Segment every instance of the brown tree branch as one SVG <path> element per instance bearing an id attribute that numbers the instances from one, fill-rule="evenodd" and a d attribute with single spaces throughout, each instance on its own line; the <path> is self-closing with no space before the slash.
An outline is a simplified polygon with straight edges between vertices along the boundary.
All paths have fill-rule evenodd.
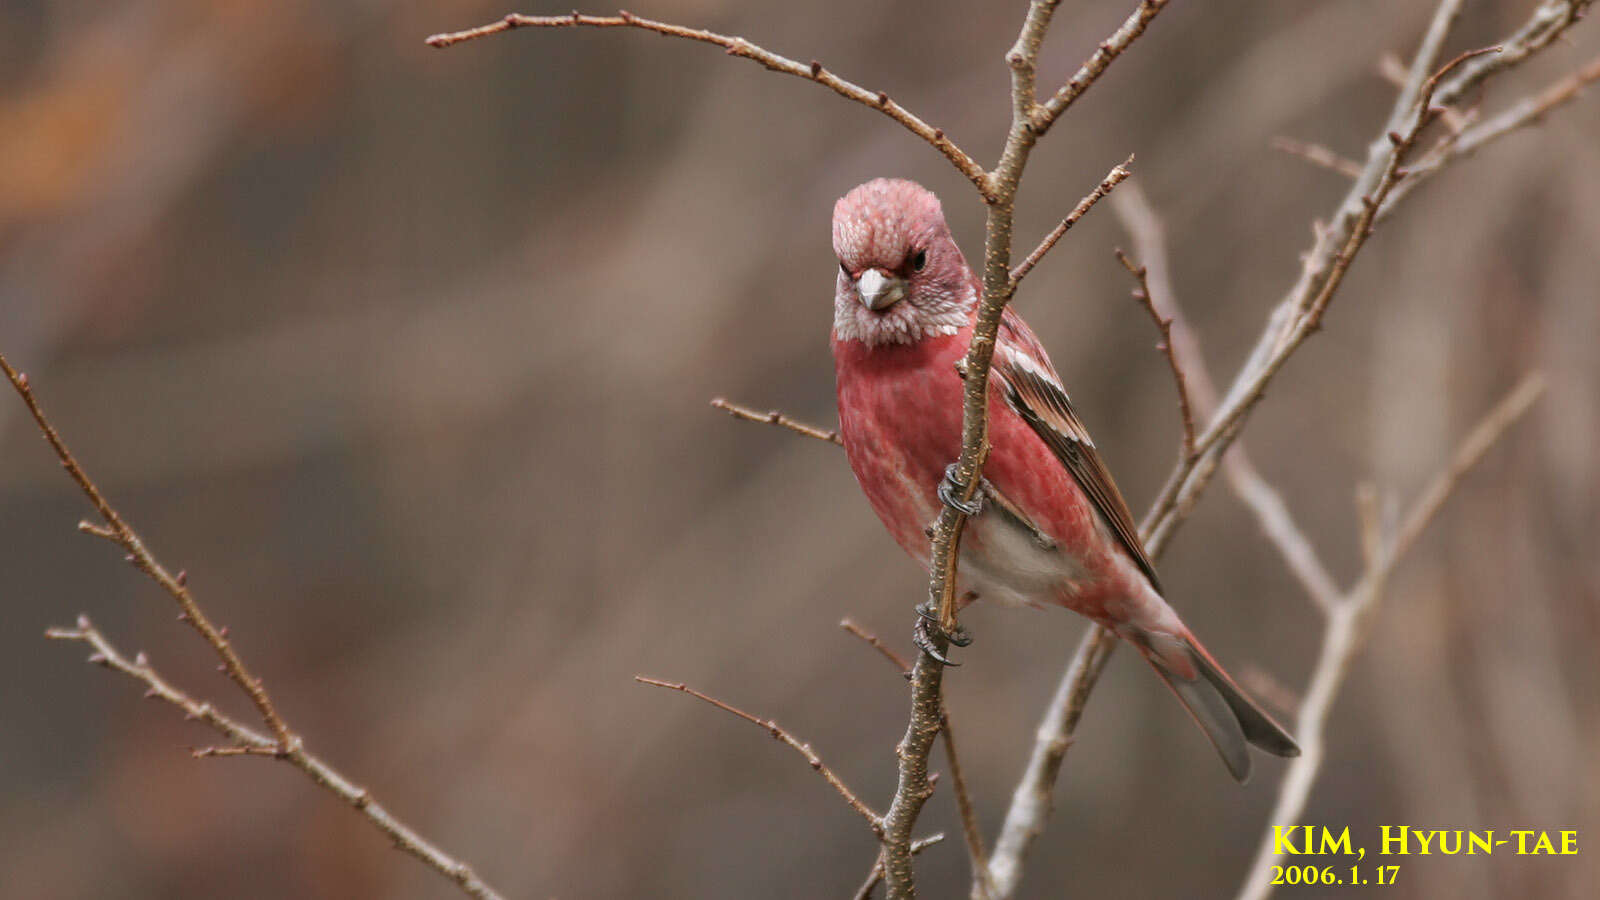
<path id="1" fill-rule="evenodd" d="M 685 693 L 766 730 L 773 738 L 793 749 L 841 795 L 852 810 L 865 819 L 874 833 L 881 836 L 883 828 L 882 818 L 854 793 L 821 759 L 808 743 L 802 742 L 773 720 L 759 717 L 678 682 L 670 682 L 635 674 L 634 679 L 642 684 Z"/>
<path id="2" fill-rule="evenodd" d="M 1264 900 L 1272 891 L 1271 869 L 1282 859 L 1272 826 L 1291 826 L 1299 821 L 1324 757 L 1323 729 L 1333 704 L 1367 631 L 1363 626 L 1381 602 L 1391 573 L 1467 474 L 1544 393 L 1544 379 L 1536 372 L 1526 377 L 1480 421 L 1455 452 L 1449 464 L 1433 478 L 1414 501 L 1401 526 L 1392 536 L 1384 536 L 1371 502 L 1364 505 L 1362 536 L 1368 565 L 1362 577 L 1329 608 L 1322 646 L 1298 717 L 1296 732 L 1302 752 L 1288 767 L 1266 829 L 1238 900 Z"/>
<path id="3" fill-rule="evenodd" d="M 800 422 L 776 410 L 771 410 L 764 413 L 732 403 L 718 396 L 710 401 L 711 406 L 727 412 L 736 418 L 775 425 L 788 429 L 802 435 L 838 445 L 843 445 L 837 430 L 826 430 Z"/>
<path id="4" fill-rule="evenodd" d="M 51 639 L 81 641 L 93 648 L 88 661 L 133 678 L 146 686 L 146 697 L 160 699 L 184 711 L 185 718 L 200 721 L 226 737 L 234 745 L 193 751 L 195 757 L 247 755 L 269 756 L 284 761 L 305 773 L 314 783 L 343 800 L 392 840 L 396 847 L 454 881 L 465 894 L 483 900 L 499 900 L 500 895 L 477 876 L 470 867 L 431 843 L 379 804 L 365 788 L 360 787 L 297 742 L 288 750 L 275 738 L 255 730 L 216 710 L 211 704 L 197 700 L 159 675 L 141 652 L 131 662 L 98 631 L 87 616 L 79 616 L 76 628 L 50 628 L 46 633 Z"/>
<path id="5" fill-rule="evenodd" d="M 1092 689 L 1119 640 L 1113 633 L 1097 625 L 1091 625 L 1082 638 L 1061 679 L 1036 732 L 1035 742 L 1022 776 L 1017 783 L 990 860 L 988 896 L 996 900 L 1013 896 L 1021 880 L 1023 862 L 1035 839 L 1042 834 L 1053 808 L 1053 788 Z M 976 884 L 972 895 L 979 895 Z"/>
<path id="6" fill-rule="evenodd" d="M 1134 158 L 1131 154 L 1124 162 L 1114 167 L 1094 190 L 1079 201 L 1077 205 L 1040 243 L 1026 258 L 1010 272 L 1010 290 L 1014 292 L 1028 273 L 1091 208 L 1131 175 L 1130 167 Z"/>
<path id="7" fill-rule="evenodd" d="M 1486 146 L 1512 133 L 1541 123 L 1551 112 L 1581 96 L 1584 88 L 1600 79 L 1600 56 L 1538 92 L 1523 98 L 1492 118 L 1461 130 L 1410 167 L 1409 175 L 1395 188 L 1379 213 L 1380 222 L 1409 193 L 1450 164 L 1470 157 Z"/>
<path id="8" fill-rule="evenodd" d="M 1383 138 L 1392 146 L 1381 157 L 1383 164 L 1375 188 L 1357 198 L 1360 208 L 1319 284 L 1293 308 L 1288 328 L 1276 336 L 1273 351 L 1254 376 L 1241 387 L 1236 385 L 1197 445 L 1197 451 L 1204 453 L 1231 438 L 1245 418 L 1264 394 L 1267 385 L 1303 341 L 1320 328 L 1321 319 L 1353 261 L 1371 234 L 1378 210 L 1390 192 L 1405 174 L 1402 165 L 1424 129 L 1439 113 L 1431 102 L 1437 85 L 1449 72 L 1475 58 L 1504 52 L 1499 46 L 1465 52 L 1456 57 L 1426 81 L 1405 131 L 1389 130 Z"/>
<path id="9" fill-rule="evenodd" d="M 1159 217 L 1136 183 L 1118 194 L 1112 205 L 1132 238 L 1137 250 L 1148 269 L 1145 284 L 1151 305 L 1171 322 L 1169 346 L 1187 373 L 1194 405 L 1201 417 L 1211 416 L 1219 396 L 1196 332 L 1189 324 L 1171 285 L 1164 229 Z M 1295 523 L 1279 493 L 1263 477 L 1252 462 L 1242 437 L 1236 438 L 1225 455 L 1223 465 L 1231 487 L 1256 516 L 1264 535 L 1277 547 L 1291 571 L 1318 605 L 1326 606 L 1340 594 L 1336 584 L 1302 530 Z"/>
<path id="10" fill-rule="evenodd" d="M 1444 0 L 1409 69 L 1382 138 L 1374 142 L 1346 200 L 1305 259 L 1300 280 L 1271 315 L 1263 335 L 1208 426 L 1170 478 L 1145 521 L 1146 545 L 1157 556 L 1199 499 L 1272 377 L 1304 340 L 1319 327 L 1323 313 L 1375 223 L 1377 213 L 1405 175 L 1404 163 L 1425 127 L 1470 90 L 1550 44 L 1592 0 L 1546 0 L 1493 61 L 1468 53 L 1435 73 L 1441 49 L 1460 8 L 1459 0 Z M 1034 0 L 1007 59 L 1012 75 L 1012 119 L 1000 160 L 987 174 L 957 165 L 979 189 L 988 207 L 981 299 L 971 343 L 960 367 L 964 379 L 962 444 L 954 475 L 972 494 L 987 450 L 987 383 L 999 320 L 1015 286 L 1010 269 L 1014 202 L 1020 176 L 1038 139 L 1142 32 L 1167 3 L 1146 0 L 1047 103 L 1038 102 L 1035 72 L 1040 45 L 1058 4 L 1057 0 Z M 910 851 L 911 829 L 931 790 L 926 759 L 942 716 L 942 666 L 926 652 L 912 664 L 911 716 L 898 748 L 899 778 L 894 801 L 886 813 L 881 859 L 892 897 L 914 897 Z M 1082 706 L 1114 644 L 1109 636 L 1093 630 L 1086 638 L 1050 713 L 1063 732 L 1042 733 L 1029 769 L 1047 772 L 1036 782 L 1019 784 L 1018 796 L 1028 793 L 1047 810 L 1050 786 Z M 965 515 L 948 507 L 942 511 L 932 536 L 929 596 L 946 631 L 954 627 L 954 572 Z M 735 54 L 767 63 L 741 40 L 680 29 L 627 16 L 591 21 L 577 14 L 566 20 L 516 17 L 465 36 L 504 30 L 524 24 L 632 26 L 719 44 Z M 820 64 L 807 68 L 781 58 L 775 69 L 817 81 Z M 867 105 L 889 107 L 887 96 L 842 91 L 844 95 Z M 1018 871 L 1025 842 L 1013 859 L 991 861 Z M 929 642 L 941 654 L 949 644 L 937 633 Z M 995 857 L 1006 849 L 1008 834 L 1003 832 Z M 928 134 L 906 125 L 928 141 Z"/>
<path id="11" fill-rule="evenodd" d="M 1445 38 L 1460 9 L 1460 0 L 1442 0 L 1381 136 L 1370 145 L 1367 162 L 1329 225 L 1319 230 L 1316 244 L 1304 258 L 1300 279 L 1272 312 L 1255 350 L 1237 375 L 1206 433 L 1199 440 L 1197 458 L 1174 469 L 1140 528 L 1152 558 L 1158 557 L 1175 531 L 1195 505 L 1273 375 L 1315 328 L 1353 259 L 1369 235 L 1376 213 L 1404 173 L 1402 162 L 1429 121 L 1441 114 L 1439 103 L 1453 102 L 1489 77 L 1522 61 L 1558 38 L 1592 0 L 1546 0 L 1523 27 L 1507 38 L 1498 54 L 1477 51 L 1463 55 L 1434 72 Z M 1014 796 L 989 866 L 997 900 L 1011 896 L 1020 878 L 1021 861 L 1050 812 L 1050 792 L 1085 698 L 1097 681 L 1115 646 L 1115 638 L 1096 626 L 1081 641 L 1039 730 L 1038 740 Z M 1315 598 L 1332 582 L 1303 541 L 1287 559 Z M 1277 499 L 1277 525 L 1259 511 L 1272 509 L 1275 492 L 1252 503 L 1269 535 L 1292 536 L 1286 511 Z M 1484 59 L 1508 59 L 1509 63 L 1490 65 Z"/>
<path id="12" fill-rule="evenodd" d="M 892 119 L 935 148 L 987 198 L 993 193 L 991 176 L 940 129 L 930 125 L 894 101 L 884 92 L 874 92 L 838 77 L 815 60 L 804 64 L 769 51 L 742 38 L 658 21 L 619 11 L 617 16 L 587 16 L 575 12 L 567 16 L 534 16 L 512 13 L 495 22 L 458 32 L 435 34 L 426 39 L 427 45 L 439 48 L 524 27 L 545 28 L 589 27 L 600 28 L 632 28 L 720 46 L 730 55 L 751 60 L 770 70 L 812 81 L 850 100 L 878 111 Z"/>
<path id="13" fill-rule="evenodd" d="M 867 878 L 852 896 L 857 900 L 869 900 L 877 886 L 881 883 L 884 877 L 884 871 L 880 852 L 879 859 L 874 865 Z M 910 850 L 913 856 L 919 854 L 924 850 L 943 841 L 946 836 L 942 833 L 936 833 L 927 837 L 913 841 Z"/>
<path id="14" fill-rule="evenodd" d="M 839 623 L 841 628 L 860 639 L 883 656 L 904 677 L 909 677 L 911 672 L 911 664 L 883 641 L 876 635 L 867 631 L 852 619 L 846 618 Z"/>
<path id="15" fill-rule="evenodd" d="M 1466 62 L 1449 79 L 1439 84 L 1432 99 L 1444 108 L 1455 105 L 1488 80 L 1521 64 L 1550 46 L 1582 18 L 1593 4 L 1594 0 L 1543 0 L 1524 25 L 1501 42 L 1502 53 L 1477 57 Z"/>
<path id="16" fill-rule="evenodd" d="M 967 846 L 974 879 L 987 881 L 987 857 L 974 804 L 961 766 L 947 705 L 942 713 L 940 729 L 949 766 L 953 788 Z M 847 617 L 839 623 L 843 629 L 860 639 L 883 656 L 904 677 L 911 677 L 911 665 L 876 635 L 868 631 Z"/>
<path id="17" fill-rule="evenodd" d="M 1301 141 L 1287 136 L 1276 136 L 1269 142 L 1272 148 L 1300 158 L 1314 165 L 1333 171 L 1350 178 L 1360 177 L 1362 166 L 1355 161 L 1341 155 L 1323 145 Z"/>
<path id="18" fill-rule="evenodd" d="M 1174 380 L 1179 406 L 1181 427 L 1180 460 L 1189 461 L 1195 454 L 1195 422 L 1191 405 L 1189 388 L 1183 367 L 1178 360 L 1173 342 L 1174 315 L 1163 316 L 1156 306 L 1147 280 L 1148 270 L 1133 263 L 1122 250 L 1116 249 L 1115 256 L 1139 285 L 1131 294 L 1148 313 L 1161 336 L 1157 348 L 1167 360 Z"/>
<path id="19" fill-rule="evenodd" d="M 954 470 L 955 479 L 966 488 L 963 499 L 969 500 L 978 483 L 987 451 L 988 382 L 1000 319 L 1014 291 L 1011 268 L 1015 197 L 1023 170 L 1040 134 L 1140 33 L 1165 4 L 1146 1 L 1085 67 L 1088 73 L 1063 88 L 1047 109 L 1036 102 L 1036 66 L 1040 47 L 1056 7 L 1056 0 L 1033 0 L 1007 60 L 1012 72 L 1012 120 L 1000 159 L 990 176 L 981 297 L 968 350 L 960 365 L 963 382 L 961 449 Z M 913 666 L 911 706 L 906 732 L 897 748 L 899 776 L 895 797 L 885 817 L 884 865 L 891 900 L 908 900 L 916 895 L 908 848 L 912 829 L 931 790 L 927 782 L 927 757 L 940 722 L 943 664 L 924 651 Z M 929 603 L 937 609 L 939 629 L 947 634 L 956 627 L 954 593 L 959 543 L 967 516 L 952 504 L 942 508 L 930 545 Z M 942 633 L 932 637 L 932 648 L 942 655 L 949 645 Z"/>
<path id="20" fill-rule="evenodd" d="M 1099 44 L 1095 51 L 1066 84 L 1059 89 L 1050 100 L 1035 111 L 1032 120 L 1032 127 L 1038 136 L 1042 136 L 1068 108 L 1094 84 L 1114 60 L 1142 35 L 1152 20 L 1166 7 L 1168 0 L 1141 0 L 1137 7 L 1113 34 Z"/>
<path id="21" fill-rule="evenodd" d="M 104 521 L 104 527 L 89 523 L 79 525 L 82 531 L 114 542 L 124 550 L 133 565 L 152 579 L 176 601 L 181 611 L 180 619 L 196 630 L 220 658 L 225 672 L 247 695 L 275 736 L 281 749 L 294 750 L 300 742 L 277 711 L 259 678 L 252 675 L 226 637 L 204 614 L 188 590 L 185 572 L 170 573 L 153 557 L 140 538 L 109 503 L 71 453 L 40 407 L 26 375 L 18 371 L 0 354 L 0 367 L 26 405 L 36 424 L 62 465 Z"/>

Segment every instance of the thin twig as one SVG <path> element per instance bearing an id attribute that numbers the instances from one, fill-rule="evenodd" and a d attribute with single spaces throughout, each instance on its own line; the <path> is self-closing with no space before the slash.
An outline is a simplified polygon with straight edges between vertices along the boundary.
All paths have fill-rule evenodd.
<path id="1" fill-rule="evenodd" d="M 825 430 L 796 420 L 776 410 L 771 410 L 764 413 L 731 402 L 718 396 L 710 401 L 711 406 L 729 413 L 736 418 L 779 426 L 806 436 L 838 445 L 843 445 L 838 430 Z"/>
<path id="2" fill-rule="evenodd" d="M 1117 31 L 1098 45 L 1095 51 L 1066 84 L 1061 87 L 1049 101 L 1039 107 L 1032 120 L 1032 127 L 1041 137 L 1068 108 L 1094 84 L 1114 60 L 1142 35 L 1152 20 L 1166 7 L 1168 0 L 1142 0 Z"/>
<path id="3" fill-rule="evenodd" d="M 867 878 L 854 895 L 855 900 L 869 900 L 874 890 L 882 881 L 884 876 L 881 854 Z M 945 840 L 945 835 L 941 832 L 913 841 L 910 847 L 910 853 L 914 856 L 926 849 Z"/>
<path id="4" fill-rule="evenodd" d="M 1403 557 L 1437 514 L 1465 474 L 1473 468 L 1509 427 L 1521 417 L 1544 392 L 1546 384 L 1541 373 L 1536 372 L 1527 376 L 1481 421 L 1461 444 L 1448 467 L 1437 475 L 1424 489 L 1403 518 L 1390 543 L 1390 556 Z"/>
<path id="5" fill-rule="evenodd" d="M 602 28 L 635 28 L 656 33 L 720 46 L 730 55 L 751 60 L 770 70 L 813 81 L 852 101 L 883 113 L 935 148 L 987 198 L 993 193 L 991 178 L 983 168 L 939 129 L 928 124 L 880 91 L 871 91 L 836 76 L 815 60 L 807 64 L 778 55 L 743 38 L 661 22 L 621 11 L 615 16 L 587 16 L 575 12 L 567 16 L 534 16 L 512 13 L 495 22 L 467 30 L 432 35 L 425 40 L 429 46 L 440 48 L 524 27 L 547 28 L 587 27 Z"/>
<path id="6" fill-rule="evenodd" d="M 1165 6 L 1165 0 L 1146 0 L 1047 105 L 1036 100 L 1036 69 L 1040 49 L 1059 0 L 1033 0 L 1006 59 L 1011 71 L 1012 119 L 998 164 L 990 174 L 981 296 L 967 352 L 959 365 L 963 380 L 961 443 L 954 474 L 969 496 L 978 484 L 987 450 L 989 376 L 1001 317 L 1015 290 L 1011 270 L 1015 196 L 1026 164 L 1037 141 L 1066 108 L 1090 86 Z M 884 864 L 891 900 L 909 900 L 916 895 L 909 848 L 911 831 L 931 790 L 927 780 L 927 758 L 941 719 L 943 665 L 924 651 L 913 666 L 911 707 L 905 734 L 897 747 L 898 777 L 895 798 L 885 815 Z M 954 592 L 959 545 L 967 516 L 954 505 L 946 505 L 940 512 L 930 544 L 929 602 L 938 609 L 940 630 L 947 633 L 955 626 Z M 949 645 L 942 633 L 931 639 L 933 649 L 942 654 Z"/>
<path id="7" fill-rule="evenodd" d="M 1300 158 L 1317 166 L 1333 171 L 1350 178 L 1359 177 L 1363 170 L 1361 164 L 1342 155 L 1323 145 L 1302 141 L 1286 136 L 1277 136 L 1271 139 L 1270 146 L 1274 149 Z"/>
<path id="8" fill-rule="evenodd" d="M 1053 808 L 1053 789 L 1066 753 L 1074 740 L 1073 734 L 1082 716 L 1089 694 L 1119 640 L 1113 633 L 1094 624 L 1084 635 L 1058 684 L 1036 733 L 1035 742 L 1022 776 L 1017 783 L 991 857 L 989 866 L 990 896 L 996 900 L 1013 896 L 1021 880 L 1023 862 L 1034 841 L 1043 831 Z"/>
<path id="9" fill-rule="evenodd" d="M 75 628 L 50 628 L 45 634 L 52 639 L 86 642 L 92 649 L 89 661 L 129 676 L 147 686 L 145 696 L 162 700 L 182 710 L 187 718 L 202 722 L 233 742 L 234 747 L 195 752 L 195 756 L 254 755 L 269 756 L 284 760 L 306 774 L 314 783 L 342 799 L 391 839 L 394 845 L 454 881 L 465 894 L 483 900 L 499 900 L 500 894 L 474 874 L 473 869 L 444 852 L 386 810 L 368 792 L 300 745 L 286 753 L 278 741 L 216 710 L 212 704 L 197 700 L 156 673 L 142 653 L 130 661 L 98 631 L 87 616 L 79 616 Z"/>
<path id="10" fill-rule="evenodd" d="M 1162 315 L 1155 305 L 1147 278 L 1147 269 L 1132 262 L 1121 249 L 1115 249 L 1115 256 L 1139 285 L 1131 294 L 1148 313 L 1161 335 L 1157 348 L 1167 360 L 1174 380 L 1179 406 L 1181 427 L 1180 458 L 1185 461 L 1191 460 L 1195 453 L 1195 421 L 1191 405 L 1189 388 L 1184 370 L 1177 357 L 1173 341 L 1173 317 Z"/>
<path id="11" fill-rule="evenodd" d="M 1442 0 L 1381 136 L 1370 145 L 1367 161 L 1330 223 L 1319 230 L 1315 246 L 1304 258 L 1300 279 L 1270 315 L 1255 350 L 1238 373 L 1208 431 L 1199 438 L 1198 457 L 1175 468 L 1141 525 L 1148 552 L 1156 559 L 1195 505 L 1273 374 L 1311 333 L 1372 227 L 1375 212 L 1403 174 L 1402 160 L 1429 121 L 1440 114 L 1441 105 L 1459 101 L 1468 90 L 1550 44 L 1575 21 L 1592 0 L 1546 0 L 1523 27 L 1506 39 L 1499 54 L 1466 54 L 1435 72 L 1443 42 L 1460 10 L 1460 0 Z M 1116 645 L 1115 638 L 1098 627 L 1091 629 L 1078 648 L 1039 729 L 1039 737 L 1015 792 L 989 866 L 1000 900 L 1011 896 L 1019 880 L 1022 860 L 1049 814 L 1051 791 L 1080 709 L 1072 698 L 1088 696 Z M 1333 583 L 1304 542 L 1289 561 L 1315 598 Z M 1291 534 L 1282 524 L 1292 525 L 1279 499 L 1275 507 L 1280 516 L 1262 518 L 1264 528 Z M 1261 495 L 1254 509 L 1272 511 L 1274 495 Z"/>
<path id="12" fill-rule="evenodd" d="M 191 756 L 197 759 L 249 756 L 263 756 L 271 758 L 282 758 L 282 754 L 275 747 L 261 747 L 250 745 L 242 746 L 213 746 L 191 749 Z M 47 633 L 47 636 L 55 637 L 56 635 Z"/>
<path id="13" fill-rule="evenodd" d="M 1146 282 L 1151 303 L 1160 314 L 1172 321 L 1170 346 L 1187 374 L 1194 409 L 1201 419 L 1211 416 L 1218 402 L 1218 392 L 1195 329 L 1190 325 L 1172 286 L 1163 222 L 1136 182 L 1118 192 L 1111 204 L 1133 240 L 1137 252 L 1147 271 Z M 1277 547 L 1291 571 L 1318 605 L 1324 608 L 1338 596 L 1338 587 L 1302 530 L 1295 523 L 1278 491 L 1265 480 L 1253 463 L 1243 438 L 1236 438 L 1224 456 L 1224 466 L 1230 485 L 1256 516 L 1264 535 Z"/>
<path id="14" fill-rule="evenodd" d="M 1404 175 L 1403 164 L 1423 130 L 1438 113 L 1431 103 L 1436 87 L 1447 74 L 1475 58 L 1502 53 L 1499 46 L 1467 51 L 1454 58 L 1425 82 L 1407 128 L 1403 131 L 1389 130 L 1384 138 L 1391 145 L 1374 190 L 1358 198 L 1360 210 L 1316 290 L 1298 306 L 1289 328 L 1277 342 L 1276 350 L 1241 391 L 1232 392 L 1196 447 L 1202 454 L 1236 432 L 1239 424 L 1264 394 L 1266 385 L 1303 341 L 1320 328 L 1321 319 L 1359 251 L 1370 236 L 1377 212 L 1389 193 Z"/>
<path id="15" fill-rule="evenodd" d="M 39 405 L 26 375 L 18 371 L 0 354 L 0 366 L 27 407 L 40 431 L 65 469 L 105 522 L 104 528 L 89 522 L 79 527 L 86 532 L 113 541 L 125 551 L 131 563 L 151 578 L 176 601 L 181 611 L 180 618 L 200 634 L 221 660 L 224 671 L 247 695 L 275 736 L 280 749 L 292 752 L 301 742 L 277 711 L 261 680 L 251 674 L 225 635 L 205 615 L 189 592 L 183 573 L 171 574 L 154 558 L 141 539 L 110 504 L 74 457 Z"/>
<path id="16" fill-rule="evenodd" d="M 869 807 L 825 764 L 808 743 L 802 742 L 773 720 L 761 718 L 678 682 L 670 682 L 635 674 L 634 679 L 639 683 L 685 693 L 764 729 L 775 739 L 789 746 L 805 758 L 809 765 L 837 790 L 851 808 L 866 820 L 873 832 L 881 836 L 883 828 L 882 818 Z"/>
<path id="17" fill-rule="evenodd" d="M 1273 313 L 1262 336 L 1206 432 L 1197 437 L 1195 454 L 1174 470 L 1145 523 L 1146 546 L 1157 556 L 1199 499 L 1271 378 L 1304 339 L 1317 329 L 1328 304 L 1376 220 L 1375 213 L 1405 174 L 1402 163 L 1425 126 L 1490 76 L 1511 67 L 1546 46 L 1574 22 L 1592 0 L 1546 0 L 1495 59 L 1465 56 L 1434 73 L 1443 41 L 1460 10 L 1459 0 L 1443 0 L 1408 72 L 1388 122 L 1335 218 L 1320 233 L 1297 284 Z M 1122 25 L 1046 104 L 1037 102 L 1036 69 L 1039 49 L 1059 0 L 1033 0 L 1007 61 L 1012 73 L 1012 121 L 1000 159 L 991 173 L 965 166 L 939 143 L 942 134 L 906 122 L 884 94 L 872 95 L 854 86 L 827 85 L 853 100 L 885 111 L 943 151 L 978 188 L 988 207 L 981 299 L 969 349 L 960 367 L 964 378 L 961 451 L 954 474 L 971 491 L 976 487 L 987 448 L 987 385 L 999 320 L 1015 286 L 1010 269 L 1014 203 L 1018 182 L 1036 141 L 1141 33 L 1167 4 L 1162 0 L 1142 0 Z M 894 801 L 886 813 L 881 859 L 892 897 L 914 897 L 909 834 L 931 789 L 927 757 L 942 714 L 942 667 L 925 652 L 912 665 L 911 715 L 898 749 L 899 777 Z M 1050 770 L 1040 781 L 1018 785 L 1047 808 L 1050 788 L 1083 703 L 1116 642 L 1098 629 L 1087 636 L 1050 714 L 1066 729 L 1053 738 L 1044 732 L 1030 767 Z M 710 42 L 779 70 L 826 84 L 820 64 L 805 67 L 769 54 L 739 39 L 654 23 L 625 14 L 609 20 L 575 15 L 564 20 L 515 16 L 467 34 L 435 38 L 438 45 L 524 25 L 634 27 Z M 966 516 L 948 507 L 941 512 L 932 537 L 929 598 L 939 606 L 941 626 L 953 627 L 955 561 Z M 941 653 L 948 643 L 935 633 L 931 646 Z M 1021 850 L 1011 868 L 1020 869 Z"/>
<path id="18" fill-rule="evenodd" d="M 959 758 L 950 715 L 947 706 L 941 712 L 940 732 L 949 764 L 954 794 L 962 824 L 974 878 L 987 882 L 987 857 L 976 812 Z M 910 678 L 912 665 L 874 634 L 847 617 L 839 623 L 843 629 L 861 640 L 884 657 L 902 676 Z"/>
<path id="19" fill-rule="evenodd" d="M 867 631 L 852 619 L 846 618 L 840 622 L 840 627 L 862 640 L 879 653 L 887 660 L 904 676 L 909 676 L 911 671 L 911 664 L 890 647 L 876 635 Z"/>
<path id="20" fill-rule="evenodd" d="M 1433 94 L 1433 101 L 1444 107 L 1454 106 L 1490 78 L 1518 66 L 1553 44 L 1572 26 L 1582 19 L 1595 0 L 1544 0 L 1533 12 L 1523 26 L 1501 42 L 1502 52 L 1492 55 L 1483 55 L 1468 61 L 1447 80 L 1439 84 Z"/>
<path id="21" fill-rule="evenodd" d="M 1022 280 L 1054 246 L 1091 208 L 1131 175 L 1130 168 L 1135 157 L 1131 154 L 1124 162 L 1114 167 L 1093 191 L 1081 199 L 1077 205 L 1010 274 L 1010 289 L 1014 292 Z"/>
<path id="22" fill-rule="evenodd" d="M 897 787 L 889 810 L 884 816 L 885 834 L 882 843 L 882 860 L 890 900 L 910 900 L 915 897 L 909 834 L 923 806 L 934 791 L 928 772 L 928 759 L 934 739 L 941 729 L 943 720 L 942 681 L 944 666 L 924 651 L 918 655 L 912 671 L 911 709 L 905 734 L 897 745 L 898 775 Z M 942 636 L 934 635 L 931 641 L 941 654 L 949 645 Z"/>
<path id="23" fill-rule="evenodd" d="M 1380 220 L 1387 216 L 1402 198 L 1450 164 L 1472 156 L 1489 144 L 1515 132 L 1541 123 L 1549 113 L 1581 96 L 1584 88 L 1600 79 L 1600 56 L 1543 89 L 1522 99 L 1495 116 L 1461 131 L 1450 141 L 1424 157 L 1411 167 L 1409 175 L 1392 193 L 1378 214 Z"/>
<path id="24" fill-rule="evenodd" d="M 1296 733 L 1302 752 L 1288 767 L 1266 829 L 1238 900 L 1264 900 L 1272 891 L 1271 870 L 1282 858 L 1273 826 L 1291 826 L 1299 821 L 1324 757 L 1323 728 L 1355 654 L 1361 649 L 1365 632 L 1361 627 L 1380 603 L 1393 570 L 1467 474 L 1539 398 L 1545 388 L 1542 376 L 1535 372 L 1526 377 L 1482 419 L 1457 449 L 1448 465 L 1437 473 L 1414 501 L 1399 530 L 1391 538 L 1383 538 L 1373 502 L 1363 503 L 1362 534 L 1368 565 L 1363 577 L 1331 607 L 1322 645 L 1298 718 Z"/>
<path id="25" fill-rule="evenodd" d="M 946 705 L 941 711 L 940 729 L 944 748 L 949 767 L 954 794 L 971 865 L 972 878 L 981 888 L 980 900 L 988 900 L 990 893 L 988 882 L 988 859 L 977 814 L 959 757 L 948 708 Z"/>

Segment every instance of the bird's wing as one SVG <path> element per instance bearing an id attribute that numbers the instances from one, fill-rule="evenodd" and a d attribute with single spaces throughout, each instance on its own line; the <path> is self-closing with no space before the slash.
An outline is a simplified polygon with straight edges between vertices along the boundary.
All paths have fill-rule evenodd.
<path id="1" fill-rule="evenodd" d="M 1007 307 L 1003 315 L 992 372 L 998 376 L 1006 400 L 1067 469 L 1158 592 L 1162 591 L 1159 579 L 1141 541 L 1129 509 L 1040 344 L 1026 324 Z"/>

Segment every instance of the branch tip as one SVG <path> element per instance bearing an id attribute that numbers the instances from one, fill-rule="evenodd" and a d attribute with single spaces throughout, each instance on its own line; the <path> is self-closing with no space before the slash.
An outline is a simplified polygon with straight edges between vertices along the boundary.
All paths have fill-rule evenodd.
<path id="1" fill-rule="evenodd" d="M 852 809 L 865 819 L 875 835 L 883 836 L 884 819 L 874 812 L 825 764 L 808 743 L 800 741 L 774 720 L 762 718 L 679 682 L 670 682 L 635 673 L 634 678 L 639 683 L 685 693 L 708 704 L 766 730 L 772 737 L 793 749 L 838 792 Z"/>
<path id="2" fill-rule="evenodd" d="M 830 74 L 817 59 L 802 63 L 774 53 L 743 38 L 644 18 L 621 9 L 615 17 L 579 15 L 575 10 L 570 16 L 534 16 L 513 13 L 486 25 L 455 32 L 435 34 L 425 40 L 430 47 L 441 48 L 523 27 L 565 28 L 580 27 L 605 28 L 631 27 L 667 36 L 720 46 L 727 54 L 752 60 L 767 69 L 813 81 L 854 102 L 880 111 L 932 146 L 972 183 L 987 202 L 991 202 L 992 186 L 984 169 L 964 151 L 946 138 L 936 137 L 934 128 L 887 97 L 886 92 L 869 90 Z"/>

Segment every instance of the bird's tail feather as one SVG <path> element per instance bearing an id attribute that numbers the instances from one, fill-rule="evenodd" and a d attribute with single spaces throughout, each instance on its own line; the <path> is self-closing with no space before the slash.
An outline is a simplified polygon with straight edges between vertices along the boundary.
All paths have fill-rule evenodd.
<path id="1" fill-rule="evenodd" d="M 1242 784 L 1248 779 L 1251 767 L 1247 744 L 1252 744 L 1269 753 L 1282 757 L 1298 757 L 1300 750 L 1293 738 L 1237 686 L 1191 634 L 1173 635 L 1144 631 L 1135 637 L 1134 643 L 1183 704 L 1216 749 L 1234 778 Z"/>

